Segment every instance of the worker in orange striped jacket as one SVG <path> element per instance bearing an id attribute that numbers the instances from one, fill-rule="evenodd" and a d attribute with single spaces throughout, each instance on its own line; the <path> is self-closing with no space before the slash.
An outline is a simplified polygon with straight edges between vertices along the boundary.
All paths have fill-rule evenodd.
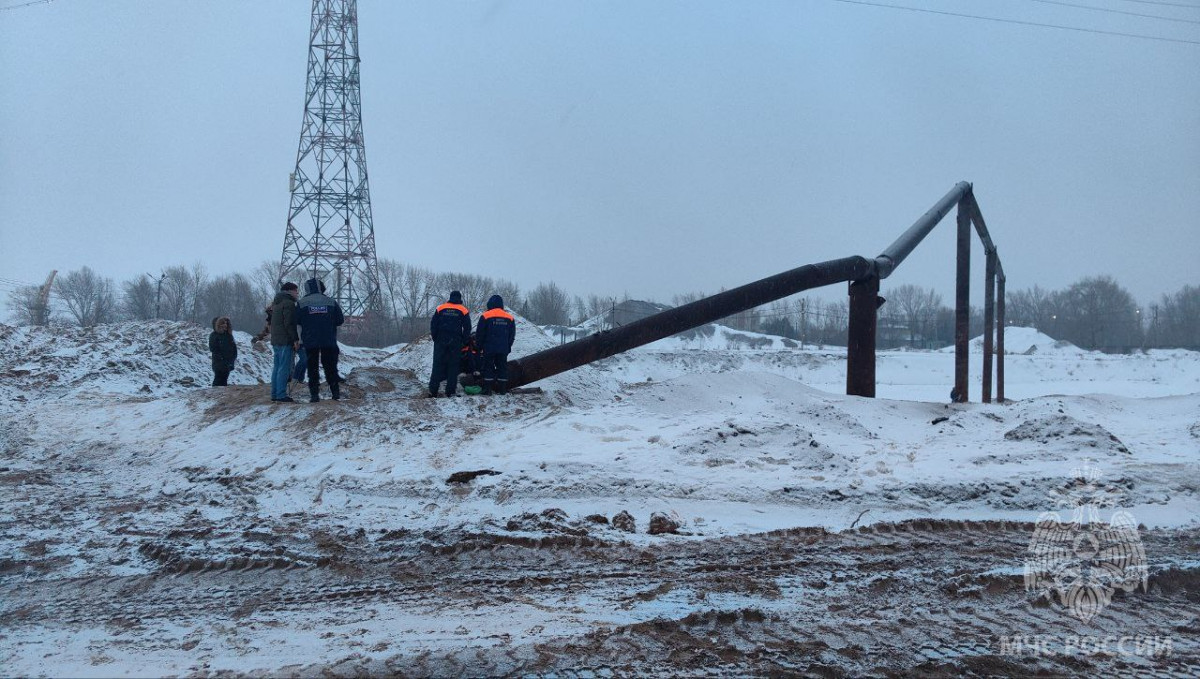
<path id="1" fill-rule="evenodd" d="M 441 381 L 446 381 L 446 396 L 451 397 L 456 396 L 457 377 L 459 370 L 460 353 L 464 344 L 469 340 L 471 332 L 471 322 L 468 309 L 462 303 L 462 294 L 456 290 L 451 292 L 448 301 L 438 306 L 431 319 L 430 331 L 434 344 L 434 359 L 429 386 L 429 397 L 436 397 Z"/>
<path id="2" fill-rule="evenodd" d="M 503 308 L 503 298 L 499 295 L 492 295 L 488 300 L 487 309 L 480 318 L 476 330 L 476 341 L 482 352 L 483 394 L 505 394 L 507 390 L 507 360 L 515 339 L 515 318 Z"/>

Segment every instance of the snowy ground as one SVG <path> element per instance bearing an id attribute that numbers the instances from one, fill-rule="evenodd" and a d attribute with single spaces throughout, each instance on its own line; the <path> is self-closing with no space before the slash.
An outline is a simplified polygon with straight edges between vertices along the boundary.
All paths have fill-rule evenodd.
<path id="1" fill-rule="evenodd" d="M 242 360 L 227 389 L 207 388 L 206 332 L 180 324 L 147 322 L 51 336 L 40 330 L 0 326 L 0 351 L 21 357 L 0 379 L 2 432 L 0 548 L 0 665 L 10 674 L 93 676 L 220 673 L 519 674 L 691 673 L 1098 672 L 1194 671 L 1200 606 L 1200 354 L 1180 351 L 1113 356 L 1080 351 L 1025 329 L 1008 329 L 1006 404 L 947 404 L 953 357 L 946 352 L 880 352 L 878 400 L 845 397 L 844 352 L 789 347 L 775 337 L 750 344 L 720 326 L 710 335 L 666 340 L 545 381 L 542 394 L 421 400 L 431 349 L 422 343 L 386 350 L 346 350 L 347 400 L 278 406 L 267 402 L 268 355 L 239 334 Z M 1088 628 L 1030 601 L 1019 580 L 1033 521 L 1059 501 L 1087 459 L 1140 524 L 1155 588 L 1117 601 Z M 1175 640 L 1171 657 L 1003 658 L 994 648 L 1000 635 L 1089 631 L 1164 635 Z M 525 331 L 515 350 L 520 356 L 555 344 L 550 338 Z M 914 639 L 902 620 L 928 616 L 936 627 Z M 978 355 L 974 355 L 972 400 L 978 400 Z M 455 472 L 486 472 L 453 483 Z"/>

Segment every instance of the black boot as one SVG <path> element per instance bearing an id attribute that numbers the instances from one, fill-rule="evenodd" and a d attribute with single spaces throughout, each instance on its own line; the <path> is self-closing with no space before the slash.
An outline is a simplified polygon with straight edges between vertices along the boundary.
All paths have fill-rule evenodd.
<path id="1" fill-rule="evenodd" d="M 340 382 L 335 382 L 330 384 L 330 388 L 332 396 L 332 399 L 336 401 L 340 400 Z"/>
<path id="2" fill-rule="evenodd" d="M 316 403 L 320 401 L 319 390 L 314 388 L 315 389 L 310 389 L 310 403 Z"/>

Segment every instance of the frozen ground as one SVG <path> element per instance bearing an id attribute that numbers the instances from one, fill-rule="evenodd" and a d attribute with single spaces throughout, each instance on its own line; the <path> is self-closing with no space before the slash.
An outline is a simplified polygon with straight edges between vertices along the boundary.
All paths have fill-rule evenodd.
<path id="1" fill-rule="evenodd" d="M 1112 356 L 1080 351 L 1025 329 L 1008 330 L 1007 404 L 947 404 L 953 357 L 945 352 L 881 352 L 878 400 L 844 397 L 844 355 L 834 350 L 734 341 L 719 327 L 712 336 L 666 340 L 545 381 L 542 394 L 421 400 L 429 346 L 345 351 L 350 380 L 345 401 L 285 406 L 267 403 L 268 356 L 238 336 L 243 360 L 228 389 L 207 389 L 206 332 L 180 324 L 149 322 L 53 336 L 34 329 L 0 327 L 0 351 L 22 357 L 1 377 L 0 493 L 6 512 L 0 520 L 0 665 L 9 674 L 89 676 L 240 673 L 495 674 L 947 674 L 1195 674 L 1200 623 L 1200 354 L 1182 351 Z M 1139 523 L 1150 571 L 1150 590 L 1118 597 L 1089 627 L 1024 591 L 1022 567 L 1037 515 L 1057 507 L 1087 459 Z M 1002 655 L 999 638 L 1014 635 L 1146 635 L 1174 640 L 1170 655 Z M 554 340 L 525 331 L 515 353 L 539 351 Z"/>

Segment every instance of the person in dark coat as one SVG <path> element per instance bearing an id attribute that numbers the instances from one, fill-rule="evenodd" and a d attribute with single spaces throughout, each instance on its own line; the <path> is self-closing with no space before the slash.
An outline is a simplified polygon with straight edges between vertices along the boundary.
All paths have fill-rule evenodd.
<path id="1" fill-rule="evenodd" d="M 305 283 L 307 294 L 298 301 L 296 311 L 296 322 L 300 329 L 301 342 L 307 354 L 307 365 L 310 402 L 315 403 L 320 401 L 319 391 L 320 381 L 319 367 L 323 369 L 333 400 L 340 400 L 340 378 L 337 371 L 339 352 L 337 341 L 337 328 L 345 322 L 343 312 L 337 301 L 325 295 L 325 284 L 314 277 Z"/>
<path id="2" fill-rule="evenodd" d="M 476 340 L 476 334 L 472 332 L 467 342 L 463 347 L 460 353 L 459 371 L 460 375 L 458 380 L 461 387 L 482 387 L 481 366 L 481 357 Z"/>
<path id="3" fill-rule="evenodd" d="M 429 385 L 429 397 L 436 397 L 441 382 L 446 381 L 446 396 L 451 397 L 455 395 L 462 348 L 469 341 L 471 332 L 471 323 L 469 311 L 462 303 L 462 294 L 456 290 L 451 292 L 448 301 L 438 306 L 431 319 L 430 332 L 434 345 L 434 360 Z"/>
<path id="4" fill-rule="evenodd" d="M 272 390 L 271 401 L 276 402 L 294 402 L 289 396 L 287 390 L 293 363 L 294 352 L 298 346 L 299 338 L 296 329 L 296 298 L 299 290 L 295 283 L 288 282 L 283 284 L 272 302 L 269 323 L 270 328 L 269 332 L 274 358 L 272 374 Z"/>
<path id="5" fill-rule="evenodd" d="M 212 368 L 215 375 L 211 386 L 227 386 L 228 376 L 234 367 L 238 352 L 232 333 L 231 320 L 227 317 L 214 318 L 213 329 L 209 336 L 208 344 L 212 357 Z"/>
<path id="6" fill-rule="evenodd" d="M 493 295 L 488 299 L 487 310 L 480 318 L 476 331 L 476 340 L 482 353 L 483 394 L 493 393 L 505 394 L 507 390 L 507 360 L 515 339 L 515 317 L 503 309 L 503 298 L 499 295 Z"/>

